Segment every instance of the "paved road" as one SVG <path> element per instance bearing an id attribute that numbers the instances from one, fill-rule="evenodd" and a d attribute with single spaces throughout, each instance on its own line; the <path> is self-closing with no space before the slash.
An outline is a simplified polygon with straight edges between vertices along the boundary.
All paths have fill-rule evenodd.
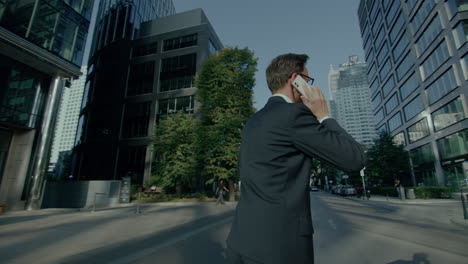
<path id="1" fill-rule="evenodd" d="M 335 263 L 360 264 L 367 263 L 371 264 L 380 263 L 405 264 L 413 263 L 426 264 L 447 264 L 468 263 L 468 231 L 449 224 L 449 220 L 430 218 L 431 212 L 450 211 L 457 204 L 434 205 L 384 205 L 348 199 L 323 193 L 311 193 L 314 224 L 316 232 L 314 236 L 316 263 Z M 135 262 L 139 264 L 162 263 L 224 263 L 223 247 L 225 247 L 224 241 L 229 231 L 230 222 L 221 222 L 219 225 L 153 253 Z"/>
<path id="2" fill-rule="evenodd" d="M 94 213 L 70 213 L 47 216 L 0 218 L 0 249 L 1 263 L 133 263 L 144 264 L 148 263 L 179 264 L 192 263 L 215 264 L 224 263 L 224 254 L 225 240 L 230 228 L 233 205 L 222 207 L 211 204 L 194 206 L 164 207 L 157 206 L 145 208 L 141 215 L 136 215 L 124 208 Z M 403 264 L 410 263 L 431 264 L 441 263 L 446 264 L 468 263 L 468 231 L 451 224 L 442 216 L 452 214 L 457 205 L 453 203 L 441 205 L 412 205 L 386 204 L 349 199 L 322 193 L 311 193 L 314 224 L 316 232 L 314 236 L 316 263 L 372 263 Z M 158 232 L 150 231 L 159 228 Z"/>

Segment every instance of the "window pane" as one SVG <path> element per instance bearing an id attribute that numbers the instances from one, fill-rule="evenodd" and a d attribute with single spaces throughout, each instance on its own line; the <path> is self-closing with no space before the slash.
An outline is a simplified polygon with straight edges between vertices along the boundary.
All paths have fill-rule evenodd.
<path id="1" fill-rule="evenodd" d="M 391 76 L 387 82 L 383 85 L 382 89 L 383 97 L 385 98 L 391 91 L 395 86 L 395 82 L 393 76 Z"/>
<path id="2" fill-rule="evenodd" d="M 466 115 L 463 109 L 463 103 L 460 97 L 449 103 L 433 113 L 432 114 L 434 125 L 434 129 L 437 131 L 456 123 L 466 118 Z"/>
<path id="3" fill-rule="evenodd" d="M 428 95 L 429 103 L 429 104 L 433 104 L 445 95 L 457 87 L 457 83 L 453 69 L 454 68 L 450 68 L 449 70 L 442 75 L 434 82 L 428 86 L 426 90 Z"/>
<path id="4" fill-rule="evenodd" d="M 198 37 L 197 34 L 193 34 L 189 35 L 176 38 L 170 39 L 164 41 L 164 46 L 163 51 L 167 51 L 172 50 L 183 48 L 197 45 L 197 41 Z"/>
<path id="5" fill-rule="evenodd" d="M 422 64 L 421 69 L 422 67 L 422 74 L 423 80 L 427 79 L 430 75 L 436 71 L 450 56 L 448 48 L 445 39 L 433 52 Z"/>
<path id="6" fill-rule="evenodd" d="M 393 137 L 393 142 L 397 145 L 406 145 L 405 136 L 404 137 L 404 132 L 401 132 L 399 133 Z"/>
<path id="7" fill-rule="evenodd" d="M 411 22 L 413 29 L 414 32 L 417 32 L 428 16 L 432 9 L 435 5 L 435 0 L 424 0 L 422 4 L 421 4 L 412 21 Z"/>
<path id="8" fill-rule="evenodd" d="M 423 138 L 424 138 L 430 134 L 428 125 L 427 118 L 424 118 L 408 128 L 408 132 L 409 138 L 410 143 L 413 143 Z"/>
<path id="9" fill-rule="evenodd" d="M 437 141 L 438 146 L 441 159 L 446 159 L 453 158 L 459 156 L 466 155 L 468 152 L 468 128 L 462 131 L 446 137 Z"/>
<path id="10" fill-rule="evenodd" d="M 417 115 L 424 110 L 424 106 L 422 100 L 421 101 L 421 96 L 418 96 L 414 99 L 404 107 L 405 119 L 407 121 Z"/>
<path id="11" fill-rule="evenodd" d="M 438 15 L 436 15 L 424 32 L 421 37 L 417 40 L 416 44 L 418 57 L 428 48 L 443 29 L 441 23 L 440 19 Z"/>
<path id="12" fill-rule="evenodd" d="M 411 68 L 414 64 L 412 59 L 411 52 L 408 52 L 405 56 L 405 57 L 397 68 L 396 70 L 397 74 L 398 81 L 400 81 L 406 74 Z"/>
<path id="13" fill-rule="evenodd" d="M 414 72 L 405 82 L 400 88 L 401 99 L 402 101 L 405 99 L 419 86 L 419 82 L 417 80 L 416 75 Z"/>
<path id="14" fill-rule="evenodd" d="M 402 121 L 400 112 L 399 112 L 391 118 L 390 119 L 388 122 L 389 127 L 389 131 L 391 132 L 395 130 L 397 128 L 402 125 Z"/>
<path id="15" fill-rule="evenodd" d="M 387 115 L 388 114 L 389 114 L 399 105 L 397 93 L 395 93 L 387 102 L 385 105 Z"/>

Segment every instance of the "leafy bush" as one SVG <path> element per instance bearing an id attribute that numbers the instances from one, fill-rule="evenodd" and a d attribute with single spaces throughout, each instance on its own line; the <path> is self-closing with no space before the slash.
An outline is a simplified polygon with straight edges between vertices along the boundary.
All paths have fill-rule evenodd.
<path id="1" fill-rule="evenodd" d="M 205 193 L 195 193 L 176 195 L 178 194 L 168 194 L 162 193 L 160 194 L 150 194 L 146 196 L 142 194 L 140 202 L 145 203 L 169 202 L 193 202 L 210 201 L 215 200 L 215 198 L 210 196 Z"/>
<path id="2" fill-rule="evenodd" d="M 452 194 L 455 190 L 451 187 L 417 187 L 413 188 L 415 191 L 416 198 L 425 199 L 442 199 L 451 198 Z"/>
<path id="3" fill-rule="evenodd" d="M 455 190 L 454 188 L 450 187 L 404 187 L 406 191 L 406 189 L 414 189 L 415 194 L 416 198 L 421 199 L 444 199 L 451 198 L 452 194 Z M 386 196 L 387 195 L 391 197 L 398 197 L 398 193 L 395 187 L 370 187 L 371 195 L 382 195 Z"/>

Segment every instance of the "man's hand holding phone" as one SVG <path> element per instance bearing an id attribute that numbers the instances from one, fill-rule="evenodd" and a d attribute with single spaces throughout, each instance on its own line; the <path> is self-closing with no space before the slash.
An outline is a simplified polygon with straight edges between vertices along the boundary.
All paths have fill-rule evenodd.
<path id="1" fill-rule="evenodd" d="M 301 93 L 301 98 L 303 102 L 310 110 L 315 116 L 319 120 L 327 116 L 329 116 L 329 112 L 326 100 L 322 92 L 318 87 L 313 85 L 309 86 L 302 78 L 299 74 L 296 79 L 293 83 L 294 87 Z"/>

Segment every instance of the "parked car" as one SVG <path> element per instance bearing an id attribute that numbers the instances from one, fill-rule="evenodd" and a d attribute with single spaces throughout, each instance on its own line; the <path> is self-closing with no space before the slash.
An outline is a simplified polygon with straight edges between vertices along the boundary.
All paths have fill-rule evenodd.
<path id="1" fill-rule="evenodd" d="M 339 194 L 343 196 L 356 196 L 357 194 L 357 193 L 356 189 L 352 186 L 345 186 L 340 189 L 340 193 Z"/>
<path id="2" fill-rule="evenodd" d="M 311 185 L 310 187 L 310 191 L 314 192 L 318 192 L 319 190 L 317 186 Z"/>

